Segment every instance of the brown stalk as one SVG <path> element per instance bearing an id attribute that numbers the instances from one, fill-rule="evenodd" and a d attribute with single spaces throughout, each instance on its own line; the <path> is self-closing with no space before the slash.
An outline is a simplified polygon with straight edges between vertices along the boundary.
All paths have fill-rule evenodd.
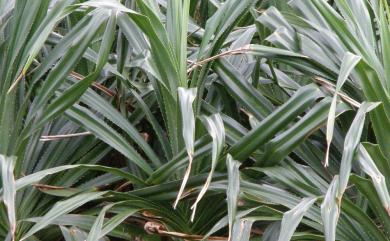
<path id="1" fill-rule="evenodd" d="M 196 235 L 188 234 L 177 232 L 171 232 L 166 230 L 164 226 L 160 223 L 152 221 L 146 222 L 144 228 L 147 233 L 152 234 L 157 234 L 157 235 L 170 237 L 179 238 L 187 240 L 203 240 L 205 236 L 200 235 Z M 227 241 L 228 239 L 227 237 L 223 237 L 211 236 L 213 237 L 208 237 L 207 240 L 222 241 Z"/>
<path id="2" fill-rule="evenodd" d="M 243 46 L 243 47 L 232 50 L 227 51 L 205 59 L 198 62 L 194 63 L 192 67 L 191 67 L 187 70 L 187 74 L 189 74 L 195 69 L 200 66 L 204 64 L 225 56 L 240 54 L 248 52 L 250 50 L 249 45 L 248 45 Z"/>
<path id="3" fill-rule="evenodd" d="M 113 91 L 107 88 L 99 83 L 93 81 L 92 86 L 95 88 L 100 90 L 109 96 L 113 97 L 114 96 L 117 94 Z M 75 79 L 81 80 L 85 78 L 84 76 L 76 72 L 72 71 L 69 75 L 72 77 L 77 78 Z"/>
<path id="4" fill-rule="evenodd" d="M 316 82 L 320 84 L 329 91 L 333 93 L 335 93 L 335 86 L 331 83 L 323 78 L 317 76 L 313 78 Z M 339 92 L 338 91 L 338 95 L 345 101 L 351 105 L 357 108 L 360 108 L 360 103 L 347 95 L 343 93 Z"/>
<path id="5" fill-rule="evenodd" d="M 25 76 L 24 73 L 20 73 L 16 80 L 15 80 L 8 90 L 7 93 L 8 94 L 13 90 L 15 89 L 17 85 L 24 76 Z"/>

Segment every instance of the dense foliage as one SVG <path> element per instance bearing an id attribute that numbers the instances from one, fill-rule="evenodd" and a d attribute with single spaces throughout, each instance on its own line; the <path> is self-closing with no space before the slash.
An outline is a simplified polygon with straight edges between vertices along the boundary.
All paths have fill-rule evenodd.
<path id="1" fill-rule="evenodd" d="M 255 0 L 0 0 L 0 239 L 10 241 L 62 240 L 66 241 L 127 240 L 159 241 L 176 240 L 286 241 L 293 240 L 390 241 L 390 9 L 386 0 Z"/>

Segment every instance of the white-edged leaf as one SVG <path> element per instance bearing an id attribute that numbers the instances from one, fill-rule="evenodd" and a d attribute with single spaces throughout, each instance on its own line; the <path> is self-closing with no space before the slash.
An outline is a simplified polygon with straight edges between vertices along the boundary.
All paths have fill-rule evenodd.
<path id="1" fill-rule="evenodd" d="M 237 210 L 239 191 L 240 193 L 240 176 L 239 169 L 240 163 L 237 161 L 233 160 L 232 156 L 228 153 L 226 161 L 228 174 L 228 185 L 226 193 L 227 195 L 228 214 L 229 224 L 229 240 L 233 239 L 232 238 L 232 234 L 233 228 L 235 222 Z"/>
<path id="2" fill-rule="evenodd" d="M 336 175 L 330 185 L 321 206 L 321 216 L 323 221 L 324 229 L 325 240 L 328 241 L 335 241 L 336 235 L 336 228 L 340 211 L 339 208 L 337 198 L 337 193 L 339 186 L 339 179 L 337 175 Z"/>
<path id="3" fill-rule="evenodd" d="M 389 214 L 390 214 L 390 197 L 388 189 L 386 185 L 386 182 L 385 177 L 378 168 L 375 163 L 372 159 L 370 155 L 361 143 L 359 146 L 357 158 L 361 167 L 364 172 L 370 176 L 372 180 L 377 193 L 384 207 Z"/>
<path id="4" fill-rule="evenodd" d="M 194 150 L 195 123 L 195 119 L 193 109 L 193 103 L 196 97 L 197 92 L 197 88 L 193 88 L 187 89 L 188 88 L 179 87 L 178 92 L 180 107 L 182 118 L 182 128 L 183 126 L 182 132 L 188 156 L 189 162 L 188 167 L 184 175 L 182 183 L 178 194 L 174 204 L 175 209 L 181 197 L 189 177 L 191 170 L 193 156 Z"/>
<path id="5" fill-rule="evenodd" d="M 89 1 L 77 4 L 75 5 L 88 6 L 86 7 L 103 8 L 110 9 L 116 11 L 132 13 L 137 13 L 132 10 L 128 8 L 123 5 L 118 1 L 114 0 L 91 0 Z"/>
<path id="6" fill-rule="evenodd" d="M 101 231 L 101 237 L 105 236 L 111 232 L 113 230 L 127 218 L 135 213 L 139 211 L 139 209 L 129 208 L 128 208 L 124 211 L 123 211 L 112 217 L 106 222 L 105 222 Z"/>
<path id="7" fill-rule="evenodd" d="M 209 117 L 206 116 L 202 116 L 202 122 L 206 127 L 213 141 L 212 150 L 212 160 L 211 169 L 206 181 L 199 194 L 195 202 L 191 207 L 192 211 L 191 221 L 193 221 L 195 216 L 196 210 L 197 205 L 205 194 L 211 182 L 214 171 L 217 165 L 217 162 L 224 145 L 225 141 L 225 131 L 223 121 L 219 113 L 217 113 Z"/>
<path id="8" fill-rule="evenodd" d="M 178 93 L 179 99 L 182 118 L 183 128 L 183 136 L 186 147 L 187 152 L 189 156 L 192 156 L 194 151 L 194 144 L 195 124 L 195 119 L 193 109 L 193 103 L 195 99 L 197 93 L 197 89 L 196 88 L 192 88 L 188 89 L 187 88 L 179 87 L 178 89 Z"/>
<path id="9" fill-rule="evenodd" d="M 137 177 L 120 169 L 103 166 L 86 164 L 81 164 L 77 165 L 67 165 L 46 169 L 23 177 L 16 180 L 15 185 L 16 191 L 17 191 L 27 186 L 37 183 L 44 178 L 49 175 L 56 174 L 56 173 L 70 169 L 82 168 L 82 169 L 102 171 L 114 174 L 128 180 L 129 181 L 141 185 L 145 185 L 145 183 Z M 4 190 L 0 190 L 0 199 L 2 199 Z"/>
<path id="10" fill-rule="evenodd" d="M 7 209 L 8 220 L 9 222 L 10 235 L 13 236 L 15 232 L 16 228 L 16 213 L 15 206 L 16 186 L 13 172 L 14 170 L 14 157 L 7 157 L 3 155 L 0 155 L 0 161 L 1 173 L 2 177 L 1 177 L 3 188 L 3 201 Z"/>
<path id="11" fill-rule="evenodd" d="M 349 178 L 351 172 L 352 162 L 360 141 L 362 133 L 366 115 L 368 112 L 377 107 L 380 103 L 363 102 L 356 115 L 346 135 L 344 143 L 344 147 L 342 157 L 340 170 L 339 177 L 339 182 L 338 199 L 341 200 L 344 192 L 347 186 Z"/>
<path id="12" fill-rule="evenodd" d="M 43 21 L 43 24 L 40 25 L 40 29 L 36 30 L 35 35 L 31 38 L 34 40 L 28 48 L 28 58 L 22 72 L 24 76 L 36 56 L 37 55 L 55 26 L 58 22 L 60 20 L 65 17 L 77 8 L 69 6 L 76 0 L 64 0 L 62 1 L 57 1 L 57 2 Z"/>
<path id="13" fill-rule="evenodd" d="M 180 77 L 180 85 L 183 86 L 187 84 L 187 44 L 188 24 L 189 16 L 190 0 L 167 0 L 167 21 L 166 25 L 167 33 L 174 50 L 178 64 L 178 69 Z"/>
<path id="14" fill-rule="evenodd" d="M 283 217 L 281 225 L 281 230 L 279 236 L 278 241 L 289 241 L 293 235 L 295 231 L 302 219 L 307 210 L 312 206 L 317 199 L 318 198 L 303 198 L 301 202 L 295 207 L 289 211 L 284 214 Z"/>
<path id="15" fill-rule="evenodd" d="M 219 230 L 223 229 L 229 223 L 229 219 L 228 215 L 226 215 L 215 224 L 208 232 L 208 233 L 203 237 L 205 241 L 206 239 Z M 246 216 L 258 209 L 258 207 L 256 207 L 248 210 L 242 211 L 238 211 L 236 217 L 236 219 L 240 219 L 243 220 L 245 216 Z"/>
<path id="16" fill-rule="evenodd" d="M 336 89 L 334 94 L 329 112 L 327 123 L 326 137 L 327 145 L 325 157 L 324 166 L 328 166 L 330 145 L 333 137 L 333 133 L 336 115 L 337 100 L 338 94 L 341 90 L 342 87 L 348 78 L 351 72 L 361 59 L 361 57 L 353 54 L 349 52 L 346 52 L 343 58 L 341 66 L 339 75 L 337 80 Z"/>
<path id="17" fill-rule="evenodd" d="M 102 197 L 106 192 L 87 192 L 77 195 L 66 200 L 57 202 L 42 218 L 42 219 L 37 222 L 24 236 L 21 241 L 25 240 L 33 235 L 37 232 L 49 225 L 57 218 L 72 211 L 77 208 L 89 202 L 97 199 Z"/>
<path id="18" fill-rule="evenodd" d="M 250 237 L 251 231 L 252 226 L 255 220 L 251 219 L 239 219 L 241 220 L 236 220 L 236 221 L 233 227 L 231 241 L 249 241 Z"/>
<path id="19" fill-rule="evenodd" d="M 107 210 L 111 208 L 114 204 L 110 204 L 105 206 L 104 206 L 102 210 L 101 210 L 92 227 L 91 228 L 91 229 L 86 240 L 87 241 L 94 241 L 99 239 L 103 236 L 101 234 L 103 226 L 105 214 L 106 214 Z"/>

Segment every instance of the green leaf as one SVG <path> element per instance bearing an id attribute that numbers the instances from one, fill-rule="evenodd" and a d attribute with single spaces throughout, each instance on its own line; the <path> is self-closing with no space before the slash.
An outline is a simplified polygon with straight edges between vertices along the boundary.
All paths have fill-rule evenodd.
<path id="1" fill-rule="evenodd" d="M 101 25 L 105 20 L 107 18 L 107 14 L 103 12 L 99 12 L 92 16 L 88 23 L 88 31 L 85 29 L 83 29 L 82 33 L 73 39 L 65 54 L 62 57 L 53 69 L 49 73 L 34 101 L 31 111 L 35 112 L 39 110 L 52 96 L 62 82 L 79 60 L 96 34 L 96 32 Z M 91 75 L 87 80 L 91 81 L 92 77 Z M 71 95 L 71 92 L 68 92 L 68 95 Z M 84 81 L 79 83 L 85 83 Z M 58 106 L 61 103 L 57 103 Z"/>
<path id="2" fill-rule="evenodd" d="M 329 112 L 329 116 L 328 117 L 326 135 L 327 147 L 325 156 L 324 167 L 328 166 L 328 164 L 330 145 L 333 137 L 333 133 L 336 115 L 336 111 L 338 94 L 341 90 L 342 87 L 348 78 L 353 69 L 361 59 L 360 57 L 347 52 L 344 56 L 340 70 L 339 76 L 337 82 L 336 88 Z"/>
<path id="3" fill-rule="evenodd" d="M 267 144 L 265 148 L 266 149 L 264 155 L 258 162 L 266 166 L 270 166 L 279 162 L 284 158 L 299 145 L 312 133 L 323 125 L 326 121 L 328 115 L 328 111 L 331 104 L 331 100 L 328 96 L 318 103 L 296 123 L 289 128 L 284 132 L 278 135 Z M 344 112 L 349 109 L 342 103 L 338 105 L 337 114 Z"/>
<path id="4" fill-rule="evenodd" d="M 130 143 L 129 143 L 120 135 L 113 129 L 107 125 L 103 120 L 97 119 L 95 115 L 90 111 L 84 107 L 79 106 L 75 106 L 65 112 L 74 122 L 79 123 L 83 126 L 88 130 L 94 133 L 97 137 L 113 147 L 127 157 L 129 161 L 134 163 L 140 167 L 144 171 L 148 174 L 152 174 L 152 169 L 148 163 L 143 159 Z"/>
<path id="5" fill-rule="evenodd" d="M 48 175 L 52 175 L 56 173 L 71 169 L 77 169 L 77 168 L 89 170 L 94 170 L 106 172 L 114 174 L 123 178 L 129 181 L 142 186 L 146 185 L 142 180 L 132 174 L 125 172 L 120 169 L 110 167 L 95 165 L 81 164 L 76 165 L 67 165 L 51 168 L 45 169 L 20 178 L 15 181 L 15 190 L 17 191 L 26 187 L 33 184 L 37 183 Z M 0 190 L 3 192 L 4 194 L 4 190 Z"/>
<path id="6" fill-rule="evenodd" d="M 21 241 L 25 240 L 33 235 L 37 232 L 44 228 L 57 218 L 72 211 L 77 208 L 91 201 L 101 198 L 106 192 L 92 192 L 90 193 L 86 192 L 70 198 L 66 200 L 58 202 L 43 216 L 41 220 L 34 225 L 21 239 Z"/>
<path id="7" fill-rule="evenodd" d="M 357 158 L 361 166 L 363 171 L 370 176 L 373 182 L 375 188 L 382 202 L 382 204 L 387 212 L 390 217 L 390 197 L 388 189 L 386 183 L 385 177 L 378 168 L 375 163 L 372 159 L 370 155 L 364 147 L 364 146 L 360 144 L 358 149 L 358 153 Z"/>
<path id="8" fill-rule="evenodd" d="M 2 199 L 7 209 L 8 218 L 9 226 L 9 234 L 13 237 L 16 230 L 16 210 L 15 206 L 16 192 L 17 188 L 15 182 L 14 175 L 13 170 L 14 172 L 14 162 L 15 158 L 9 157 L 3 156 L 5 155 L 0 155 L 1 178 L 3 190 L 3 194 Z"/>
<path id="9" fill-rule="evenodd" d="M 104 219 L 105 215 L 108 209 L 109 209 L 115 204 L 110 204 L 103 207 L 95 221 L 91 228 L 87 238 L 86 241 L 93 241 L 98 240 L 103 236 L 101 235 Z"/>
<path id="10" fill-rule="evenodd" d="M 360 218 L 359 222 L 363 224 L 366 230 L 374 234 L 377 240 L 386 240 L 389 235 L 390 231 L 390 216 L 389 214 L 383 205 L 381 199 L 376 190 L 375 186 L 371 180 L 352 174 L 350 178 L 351 178 L 351 183 L 356 186 L 357 190 L 368 200 L 368 204 L 372 207 L 377 207 L 372 210 L 377 218 L 375 221 L 369 218 L 367 214 L 361 211 L 361 216 L 365 216 L 364 218 Z M 382 229 L 377 229 L 378 222 L 382 225 Z M 345 202 L 345 199 L 342 201 Z"/>
<path id="11" fill-rule="evenodd" d="M 236 220 L 234 225 L 233 228 L 231 241 L 249 241 L 249 240 L 251 236 L 251 231 L 254 220 L 248 219 L 239 219 L 241 220 Z"/>
<path id="12" fill-rule="evenodd" d="M 108 120 L 114 124 L 122 129 L 134 142 L 136 144 L 144 151 L 148 158 L 152 161 L 155 166 L 160 166 L 161 164 L 160 159 L 152 149 L 150 145 L 146 142 L 134 125 L 113 106 L 105 99 L 95 92 L 89 89 L 83 95 L 80 100 L 85 104 L 104 116 Z M 95 133 L 99 130 L 94 129 L 90 132 Z M 137 93 L 133 92 L 134 96 Z M 88 126 L 85 126 L 88 130 Z"/>
<path id="13" fill-rule="evenodd" d="M 111 11 L 110 17 L 107 23 L 105 31 L 100 48 L 96 65 L 95 71 L 83 79 L 72 86 L 53 101 L 47 108 L 36 125 L 39 127 L 49 120 L 53 118 L 59 114 L 63 112 L 74 104 L 82 95 L 87 89 L 93 81 L 97 78 L 101 71 L 107 61 L 114 39 L 115 34 L 116 18 L 116 13 Z"/>
<path id="14" fill-rule="evenodd" d="M 233 236 L 232 237 L 233 231 L 233 226 L 234 226 L 237 214 L 238 198 L 240 191 L 240 178 L 239 169 L 240 163 L 234 160 L 230 154 L 228 154 L 227 157 L 226 162 L 228 173 L 228 184 L 226 192 L 228 209 L 229 229 L 229 238 L 230 240 Z"/>
<path id="15" fill-rule="evenodd" d="M 344 147 L 341 163 L 340 171 L 339 175 L 339 188 L 337 198 L 341 201 L 342 196 L 347 186 L 349 177 L 350 176 L 353 158 L 358 147 L 362 133 L 365 119 L 366 113 L 372 110 L 377 107 L 380 103 L 370 103 L 364 102 L 359 109 L 351 125 L 345 138 Z"/>
<path id="16" fill-rule="evenodd" d="M 340 213 L 340 211 L 337 198 L 337 194 L 339 187 L 339 177 L 336 175 L 330 185 L 324 199 L 322 204 L 321 205 L 321 214 L 323 222 L 324 228 L 324 232 L 326 241 L 335 241 L 336 239 L 336 229 L 337 223 Z"/>
<path id="17" fill-rule="evenodd" d="M 178 69 L 180 77 L 180 86 L 185 87 L 187 86 L 187 38 L 188 26 L 189 12 L 190 0 L 168 0 L 167 13 L 167 30 L 168 36 L 172 44 L 174 50 L 178 65 Z"/>
<path id="18" fill-rule="evenodd" d="M 29 50 L 27 54 L 28 58 L 22 70 L 22 74 L 25 75 L 28 69 L 37 55 L 55 26 L 60 20 L 68 15 L 74 11 L 76 7 L 69 6 L 76 0 L 63 0 L 61 1 L 57 1 L 53 8 L 52 7 L 49 13 L 42 22 L 39 29 L 37 29 L 27 45 L 26 49 Z"/>
<path id="19" fill-rule="evenodd" d="M 135 208 L 126 207 L 125 210 L 124 210 L 112 217 L 106 222 L 105 222 L 101 231 L 101 236 L 105 236 L 108 235 L 115 229 L 124 221 L 130 216 L 131 216 L 140 210 Z"/>
<path id="20" fill-rule="evenodd" d="M 383 62 L 384 66 L 388 66 L 389 63 L 390 65 L 390 43 L 389 45 L 390 37 L 390 33 L 388 17 L 389 11 L 390 13 L 389 7 L 387 1 L 384 1 L 380 0 L 379 3 L 380 4 L 379 9 L 379 16 L 377 20 L 379 23 L 378 25 L 379 27 L 381 39 L 380 43 L 383 56 Z M 385 67 L 384 69 L 386 74 L 387 86 L 388 90 L 390 90 L 390 71 L 389 69 Z M 387 14 L 387 19 L 386 17 Z"/>
<path id="21" fill-rule="evenodd" d="M 145 102 L 142 98 L 142 97 L 138 95 L 135 91 L 132 91 L 132 93 L 137 100 L 140 106 L 144 112 L 146 117 L 152 126 L 157 137 L 164 152 L 165 156 L 168 160 L 172 158 L 172 153 L 170 149 L 169 144 L 168 138 L 167 138 L 161 125 L 159 124 L 157 119 L 153 114 L 150 108 Z M 150 146 L 146 143 L 145 142 L 146 146 Z"/>
<path id="22" fill-rule="evenodd" d="M 278 241 L 289 241 L 293 235 L 295 231 L 302 219 L 305 213 L 314 203 L 317 199 L 318 198 L 304 198 L 298 205 L 289 211 L 284 214 L 283 217 L 281 225 L 281 230 L 279 236 Z"/>
<path id="23" fill-rule="evenodd" d="M 179 87 L 178 92 L 181 112 L 182 120 L 182 125 L 183 127 L 182 132 L 188 156 L 189 163 L 186 171 L 184 175 L 183 181 L 174 204 L 175 209 L 181 197 L 190 174 L 191 170 L 192 162 L 194 154 L 194 148 L 195 126 L 195 120 L 193 108 L 193 101 L 195 100 L 196 96 L 197 89 L 195 88 L 188 89 Z"/>
<path id="24" fill-rule="evenodd" d="M 202 116 L 202 122 L 206 127 L 209 133 L 213 140 L 212 153 L 212 158 L 211 169 L 207 178 L 206 182 L 199 193 L 197 198 L 191 208 L 193 210 L 192 212 L 191 221 L 193 221 L 195 216 L 197 206 L 200 201 L 205 194 L 210 184 L 221 153 L 225 143 L 225 131 L 223 122 L 221 117 L 218 113 L 209 117 L 207 116 Z"/>
<path id="25" fill-rule="evenodd" d="M 219 76 L 223 81 L 228 90 L 232 97 L 238 101 L 252 113 L 257 119 L 261 120 L 265 118 L 266 116 L 272 112 L 272 106 L 269 101 L 258 92 L 235 68 L 235 67 L 228 62 L 229 61 L 221 60 L 216 62 L 214 67 Z"/>
<path id="26" fill-rule="evenodd" d="M 233 157 L 238 160 L 245 160 L 249 156 L 262 144 L 266 142 L 282 128 L 292 121 L 307 108 L 314 103 L 315 100 L 321 96 L 321 94 L 318 88 L 312 85 L 308 85 L 299 89 L 290 99 L 262 121 L 260 122 L 258 126 L 247 134 L 231 148 L 230 152 Z"/>
<path id="27" fill-rule="evenodd" d="M 66 241 L 82 241 L 86 240 L 87 234 L 79 229 L 74 227 L 69 228 L 69 229 L 63 226 L 60 226 L 61 231 L 63 236 L 65 240 Z"/>

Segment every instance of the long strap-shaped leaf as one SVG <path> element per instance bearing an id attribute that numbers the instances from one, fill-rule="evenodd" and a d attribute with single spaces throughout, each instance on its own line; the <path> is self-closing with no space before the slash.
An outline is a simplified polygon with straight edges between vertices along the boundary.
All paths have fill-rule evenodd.
<path id="1" fill-rule="evenodd" d="M 116 109 L 107 101 L 102 97 L 95 92 L 91 90 L 87 90 L 81 98 L 81 101 L 101 114 L 111 122 L 119 127 L 128 134 L 128 135 L 145 153 L 148 158 L 152 161 L 154 165 L 158 166 L 162 164 L 161 163 L 158 156 L 154 152 L 151 148 L 149 144 L 145 141 L 139 133 L 137 129 Z M 94 133 L 98 131 L 97 129 L 92 129 L 91 132 Z M 135 91 L 132 93 L 136 95 Z M 138 98 L 138 96 L 135 97 Z"/>
<path id="2" fill-rule="evenodd" d="M 353 203 L 349 200 L 349 205 L 347 199 L 343 199 L 342 211 L 346 213 L 354 219 L 363 224 L 365 229 L 369 229 L 369 233 L 371 233 L 375 236 L 375 240 L 387 241 L 389 236 L 390 230 L 390 217 L 383 204 L 377 192 L 372 180 L 367 179 L 356 175 L 355 173 L 350 176 L 351 184 L 355 186 L 358 191 L 365 197 L 370 207 L 372 207 L 373 214 L 378 218 L 374 220 L 368 217 L 368 214 L 365 213 L 365 210 L 360 210 L 361 207 L 357 207 L 361 214 L 355 215 L 359 212 L 352 212 L 346 209 Z M 378 230 L 378 223 L 382 228 Z M 366 216 L 365 218 L 362 216 Z"/>
<path id="3" fill-rule="evenodd" d="M 272 112 L 272 104 L 253 87 L 244 77 L 241 73 L 237 70 L 228 61 L 223 60 L 215 62 L 215 70 L 220 78 L 222 79 L 230 94 L 238 101 L 258 119 L 261 120 L 263 119 Z"/>
<path id="4" fill-rule="evenodd" d="M 263 161 L 263 164 L 268 166 L 276 163 L 280 161 L 285 157 L 291 152 L 306 139 L 308 135 L 312 133 L 325 123 L 328 113 L 329 108 L 331 104 L 331 98 L 327 97 L 318 103 L 303 117 L 296 123 L 292 127 L 288 129 L 284 132 L 278 135 L 273 139 L 266 145 L 266 150 L 263 157 L 261 159 L 257 160 L 258 162 Z M 349 108 L 343 103 L 337 106 L 337 112 L 339 113 L 343 112 Z"/>
<path id="5" fill-rule="evenodd" d="M 121 169 L 103 166 L 98 165 L 82 164 L 78 165 L 66 165 L 47 169 L 37 172 L 31 174 L 18 179 L 15 182 L 15 191 L 20 190 L 28 186 L 36 183 L 46 177 L 66 170 L 75 169 L 80 169 L 93 170 L 105 172 L 113 174 L 121 177 L 131 182 L 143 186 L 147 186 L 142 180 L 135 176 L 129 173 L 122 171 Z M 3 190 L 0 189 L 0 199 L 5 199 L 5 191 L 3 186 Z"/>
<path id="6" fill-rule="evenodd" d="M 229 34 L 232 30 L 245 15 L 246 12 L 254 1 L 252 0 L 243 0 L 239 1 L 233 0 L 228 0 L 222 5 L 206 23 L 205 30 L 200 47 L 198 52 L 197 61 L 203 60 L 217 54 L 220 50 Z M 201 69 L 194 72 L 191 83 L 191 87 L 198 86 L 198 96 L 201 97 L 197 99 L 195 105 L 196 112 L 199 113 L 201 105 L 201 101 L 205 87 L 205 78 L 210 67 L 210 62 L 203 64 Z"/>
<path id="7" fill-rule="evenodd" d="M 269 140 L 273 136 L 294 119 L 314 102 L 317 98 L 321 97 L 321 92 L 315 85 L 309 85 L 301 88 L 284 104 L 260 122 L 258 126 L 247 134 L 231 148 L 230 152 L 235 159 L 239 160 L 243 160 L 245 159 L 262 144 Z"/>
<path id="8" fill-rule="evenodd" d="M 352 123 L 350 129 L 349 129 L 345 138 L 344 147 L 341 163 L 340 171 L 339 175 L 339 188 L 337 197 L 340 203 L 345 190 L 347 186 L 349 177 L 351 172 L 352 161 L 356 151 L 359 144 L 363 129 L 365 118 L 367 113 L 377 107 L 380 103 L 371 103 L 363 102 Z"/>
<path id="9" fill-rule="evenodd" d="M 228 172 L 228 184 L 226 193 L 227 197 L 228 210 L 229 230 L 229 240 L 231 240 L 232 236 L 233 228 L 236 218 L 237 209 L 239 192 L 240 192 L 240 178 L 239 169 L 240 163 L 234 160 L 230 154 L 228 154 L 227 157 L 226 161 Z"/>
<path id="10" fill-rule="evenodd" d="M 362 168 L 362 170 L 370 176 L 372 180 L 376 190 L 380 198 L 385 209 L 388 213 L 389 217 L 390 215 L 390 197 L 388 189 L 386 183 L 385 177 L 378 168 L 375 163 L 372 159 L 370 155 L 362 144 L 359 145 L 358 154 L 358 160 Z"/>
<path id="11" fill-rule="evenodd" d="M 384 66 L 388 66 L 389 66 L 390 62 L 390 30 L 388 26 L 389 24 L 389 15 L 390 11 L 389 6 L 387 1 L 384 1 L 380 0 L 380 5 L 379 16 L 377 16 L 377 21 L 381 22 L 378 25 L 380 31 L 381 41 L 380 41 L 382 52 L 383 57 L 383 62 Z M 388 93 L 390 90 L 390 69 L 387 67 L 385 67 L 385 69 L 387 85 Z"/>
<path id="12" fill-rule="evenodd" d="M 115 204 L 111 204 L 104 206 L 102 210 L 101 210 L 92 227 L 91 228 L 87 238 L 86 241 L 94 241 L 100 239 L 103 226 L 104 220 L 105 215 L 108 209 L 109 209 Z"/>
<path id="13" fill-rule="evenodd" d="M 337 191 L 339 187 L 339 179 L 337 175 L 336 175 L 333 180 L 329 187 L 324 199 L 324 200 L 321 206 L 321 214 L 323 222 L 324 228 L 324 232 L 326 241 L 335 241 L 336 235 L 336 228 L 338 219 L 340 212 L 337 201 Z"/>
<path id="14" fill-rule="evenodd" d="M 25 75 L 28 69 L 36 56 L 45 43 L 46 40 L 59 20 L 65 17 L 76 9 L 78 8 L 74 6 L 70 6 L 75 0 L 63 0 L 61 1 L 57 1 L 53 8 L 52 7 L 48 14 L 45 18 L 41 24 L 39 29 L 36 30 L 33 36 L 30 40 L 26 47 L 26 53 L 24 53 L 24 57 L 28 57 L 24 66 L 23 67 L 22 74 Z"/>
<path id="15" fill-rule="evenodd" d="M 16 186 L 13 172 L 15 167 L 13 166 L 14 158 L 0 155 L 0 161 L 1 173 L 2 177 L 1 177 L 3 188 L 3 201 L 7 209 L 9 224 L 9 228 L 10 234 L 13 238 L 16 228 L 16 213 L 15 206 Z"/>
<path id="16" fill-rule="evenodd" d="M 180 79 L 180 86 L 186 86 L 187 74 L 186 75 L 187 68 L 187 39 L 189 12 L 190 0 L 168 0 L 167 15 L 167 32 L 173 47 L 178 64 L 178 68 Z"/>
<path id="17" fill-rule="evenodd" d="M 180 87 L 178 91 L 180 106 L 182 117 L 182 125 L 183 127 L 182 132 L 188 156 L 189 163 L 186 171 L 184 175 L 182 184 L 175 202 L 174 207 L 175 209 L 181 197 L 190 174 L 194 152 L 194 146 L 195 124 L 195 120 L 193 108 L 193 103 L 195 99 L 197 90 L 198 89 L 194 88 L 188 89 Z"/>
<path id="18" fill-rule="evenodd" d="M 51 71 L 48 75 L 34 101 L 31 107 L 31 112 L 33 113 L 37 111 L 50 99 L 57 89 L 68 75 L 71 70 L 77 63 L 82 56 L 85 51 L 92 40 L 96 36 L 96 32 L 101 25 L 106 20 L 108 16 L 107 12 L 96 10 L 96 14 L 91 17 L 88 26 L 88 31 L 84 30 L 82 34 L 75 38 L 73 40 L 71 44 L 68 48 L 66 52 Z M 78 44 L 72 44 L 76 41 L 78 41 Z"/>
<path id="19" fill-rule="evenodd" d="M 125 138 L 120 135 L 106 123 L 100 119 L 96 119 L 94 114 L 91 111 L 84 107 L 79 106 L 75 106 L 65 112 L 68 116 L 74 121 L 84 126 L 88 130 L 94 133 L 97 137 L 113 147 L 127 157 L 129 161 L 134 163 L 142 169 L 145 173 L 152 174 L 152 169 L 150 166 L 141 156 L 135 149 Z"/>
<path id="20" fill-rule="evenodd" d="M 59 96 L 50 104 L 45 112 L 39 121 L 37 125 L 38 126 L 53 118 L 60 113 L 61 113 L 74 104 L 82 95 L 87 89 L 94 80 L 99 76 L 100 72 L 104 66 L 107 61 L 110 51 L 110 49 L 113 43 L 115 35 L 116 17 L 116 12 L 110 12 L 110 17 L 107 22 L 100 49 L 99 50 L 98 58 L 94 72 L 89 75 L 81 81 L 75 84 Z"/>
<path id="21" fill-rule="evenodd" d="M 193 210 L 191 218 L 191 221 L 193 221 L 195 216 L 196 210 L 197 205 L 205 194 L 211 182 L 214 171 L 217 165 L 217 162 L 224 145 L 225 139 L 225 134 L 224 125 L 220 114 L 215 114 L 209 117 L 205 116 L 202 119 L 202 120 L 208 131 L 213 140 L 212 153 L 212 160 L 211 169 L 206 181 L 199 194 L 195 202 L 191 208 Z"/>
<path id="22" fill-rule="evenodd" d="M 132 215 L 140 209 L 135 208 L 131 208 L 131 201 L 123 201 L 110 204 L 103 207 L 91 228 L 86 241 L 92 241 L 99 240 L 116 228 L 120 224 L 127 218 Z M 112 217 L 105 222 L 105 216 L 109 209 L 111 209 L 115 206 L 119 206 L 123 204 L 123 211 Z M 122 210 L 122 208 L 119 209 Z"/>
<path id="23" fill-rule="evenodd" d="M 245 218 L 236 221 L 233 227 L 231 241 L 249 241 L 251 234 L 251 232 L 252 226 L 255 220 L 249 219 L 245 219 Z"/>
<path id="24" fill-rule="evenodd" d="M 126 219 L 130 216 L 139 211 L 139 209 L 127 207 L 127 208 L 113 217 L 108 220 L 108 221 L 104 223 L 100 235 L 101 233 L 101 237 L 105 236 L 110 233 Z"/>
<path id="25" fill-rule="evenodd" d="M 72 211 L 77 208 L 89 202 L 97 199 L 102 197 L 106 192 L 92 192 L 90 193 L 86 192 L 73 197 L 66 200 L 58 202 L 53 206 L 51 210 L 44 215 L 41 220 L 36 223 L 25 235 L 25 236 L 21 238 L 21 241 L 25 240 L 33 235 L 37 232 L 44 228 L 57 218 Z"/>
<path id="26" fill-rule="evenodd" d="M 337 82 L 336 88 L 329 112 L 327 123 L 326 139 L 327 143 L 326 153 L 325 157 L 324 166 L 328 166 L 328 162 L 330 146 L 332 140 L 335 121 L 336 115 L 337 100 L 338 94 L 341 90 L 342 87 L 348 78 L 348 77 L 353 69 L 357 64 L 360 60 L 362 58 L 351 53 L 347 52 L 344 56 L 341 67 Z"/>
<path id="27" fill-rule="evenodd" d="M 284 214 L 283 217 L 281 226 L 281 230 L 279 236 L 278 241 L 289 241 L 293 235 L 295 231 L 295 230 L 301 221 L 305 213 L 314 203 L 317 199 L 318 198 L 304 198 L 297 206 Z"/>
<path id="28" fill-rule="evenodd" d="M 337 222 L 340 211 L 340 207 L 343 194 L 347 186 L 349 178 L 351 171 L 352 161 L 358 146 L 363 129 L 366 113 L 378 106 L 378 103 L 368 103 L 364 102 L 359 109 L 351 126 L 346 136 L 344 145 L 344 149 L 341 162 L 340 175 L 335 177 L 327 193 L 324 201 L 321 207 L 321 212 L 324 224 L 325 233 L 326 241 L 334 241 L 336 236 L 336 230 Z"/>

